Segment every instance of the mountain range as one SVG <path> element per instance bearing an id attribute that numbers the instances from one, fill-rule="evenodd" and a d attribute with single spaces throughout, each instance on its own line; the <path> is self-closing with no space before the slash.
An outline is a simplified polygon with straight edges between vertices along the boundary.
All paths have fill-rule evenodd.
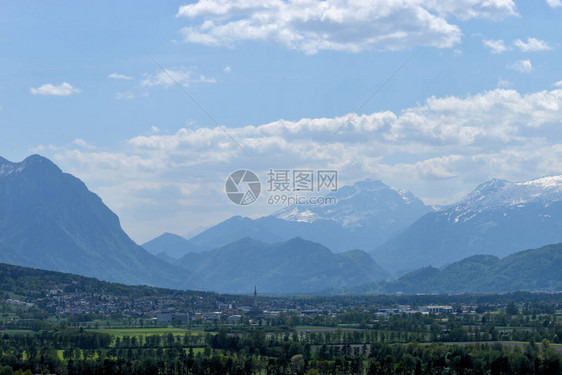
<path id="1" fill-rule="evenodd" d="M 377 248 L 372 254 L 375 260 L 386 269 L 393 271 L 410 270 L 429 265 L 440 267 L 472 255 L 487 254 L 502 257 L 519 250 L 538 247 L 562 241 L 562 176 L 540 178 L 526 182 L 515 183 L 504 180 L 494 179 L 480 185 L 462 200 L 439 211 L 426 214 L 406 229 Z"/>
<path id="2" fill-rule="evenodd" d="M 476 292 L 481 293 L 523 291 L 562 291 L 562 243 L 542 247 L 538 249 L 526 250 L 514 253 L 501 259 L 490 255 L 475 255 L 453 263 L 441 269 L 433 267 L 425 267 L 404 275 L 396 281 L 366 285 L 353 291 L 357 293 L 382 293 L 386 294 L 399 292 L 407 294 L 428 293 L 457 293 Z"/>
<path id="3" fill-rule="evenodd" d="M 387 271 L 413 271 L 383 285 L 385 291 L 415 293 L 479 291 L 503 291 L 521 289 L 561 290 L 559 277 L 561 245 L 552 245 L 537 250 L 517 251 L 562 242 L 562 176 L 548 177 L 517 183 L 495 179 L 482 184 L 459 202 L 436 211 L 408 192 L 396 190 L 378 181 L 366 180 L 332 193 L 338 202 L 330 206 L 291 206 L 265 217 L 254 219 L 235 216 L 188 239 L 167 233 L 144 245 L 149 251 L 133 242 L 122 229 L 118 217 L 78 179 L 62 171 L 48 159 L 34 154 L 18 164 L 0 157 L 0 262 L 42 269 L 74 273 L 127 284 L 143 284 L 173 288 L 187 288 L 237 293 L 249 291 L 255 284 L 265 293 L 301 293 L 338 292 L 352 290 L 377 291 L 373 286 L 391 278 Z"/>
<path id="4" fill-rule="evenodd" d="M 350 186 L 345 186 L 327 196 L 335 198 L 336 203 L 328 205 L 289 206 L 271 215 L 255 219 L 238 216 L 232 217 L 184 241 L 178 236 L 173 237 L 169 234 L 165 234 L 142 245 L 153 254 L 164 252 L 169 256 L 177 258 L 177 254 L 214 249 L 243 238 L 248 237 L 270 244 L 286 241 L 297 236 L 321 244 L 335 252 L 342 252 L 354 249 L 371 250 L 406 228 L 416 220 L 433 209 L 427 206 L 418 198 L 408 191 L 394 189 L 379 181 L 368 180 L 358 182 Z"/>
<path id="5" fill-rule="evenodd" d="M 267 243 L 280 243 L 297 236 L 323 245 L 336 252 L 358 249 L 368 251 L 378 264 L 388 271 L 399 274 L 427 266 L 441 267 L 472 255 L 485 254 L 502 257 L 517 251 L 541 246 L 562 241 L 562 176 L 540 178 L 525 182 L 510 182 L 505 180 L 493 179 L 482 184 L 457 203 L 436 210 L 429 207 L 411 193 L 392 188 L 379 181 L 370 180 L 358 182 L 351 186 L 345 186 L 332 195 L 337 198 L 337 204 L 322 206 L 290 206 L 274 214 L 256 219 L 237 216 L 228 219 L 189 239 L 176 236 L 174 242 L 170 242 L 168 234 L 142 245 L 154 254 L 165 252 L 176 258 L 190 252 L 199 252 L 216 248 L 245 237 L 249 237 Z"/>
<path id="6" fill-rule="evenodd" d="M 78 179 L 62 171 L 48 159 L 34 154 L 18 164 L 0 159 L 0 262 L 48 270 L 74 273 L 127 284 L 145 284 L 163 287 L 245 292 L 257 284 L 262 291 L 282 293 L 311 292 L 325 289 L 350 287 L 366 283 L 372 278 L 381 279 L 387 276 L 365 252 L 357 251 L 335 254 L 324 246 L 297 238 L 276 244 L 267 244 L 247 239 L 219 246 L 212 252 L 202 248 L 196 248 L 202 254 L 192 253 L 173 264 L 174 259 L 154 256 L 133 242 L 122 229 L 118 217 Z M 172 243 L 185 240 L 173 235 L 165 235 L 164 239 Z"/>

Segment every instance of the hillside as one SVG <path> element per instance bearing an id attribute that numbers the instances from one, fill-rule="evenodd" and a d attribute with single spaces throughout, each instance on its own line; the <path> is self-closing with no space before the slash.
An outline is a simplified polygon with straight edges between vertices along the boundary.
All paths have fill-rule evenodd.
<path id="1" fill-rule="evenodd" d="M 34 154 L 18 164 L 0 159 L 0 262 L 50 270 L 74 273 L 127 284 L 145 284 L 172 287 L 180 285 L 185 272 L 155 257 L 133 242 L 122 229 L 118 218 L 102 201 L 97 195 L 89 191 L 83 182 L 69 174 L 63 173 L 52 161 Z"/>
<path id="2" fill-rule="evenodd" d="M 18 295 L 18 296 L 35 297 L 48 294 L 50 290 L 62 288 L 68 292 L 93 293 L 100 294 L 109 294 L 117 296 L 127 296 L 132 297 L 150 295 L 171 295 L 179 292 L 171 289 L 159 288 L 147 286 L 133 286 L 103 281 L 99 280 L 95 278 L 60 272 L 43 270 L 0 263 L 0 292 Z"/>
<path id="3" fill-rule="evenodd" d="M 379 285 L 366 287 L 361 291 L 375 291 L 385 293 L 393 293 L 400 292 L 408 294 L 423 293 L 454 293 L 475 292 L 482 293 L 520 291 L 562 291 L 562 243 L 535 249 L 520 251 L 500 259 L 494 256 L 484 255 L 476 255 L 451 264 L 440 270 L 433 267 L 426 267 L 404 275 L 396 281 L 382 284 L 382 289 Z"/>
<path id="4" fill-rule="evenodd" d="M 186 286 L 192 289 L 198 289 L 239 293 L 246 291 L 254 285 L 258 285 L 262 293 L 316 293 L 330 289 L 337 290 L 366 283 L 372 277 L 376 280 L 383 280 L 388 274 L 378 266 L 367 253 L 359 250 L 336 254 L 320 244 L 298 238 L 276 244 L 268 244 L 248 238 L 246 238 L 209 252 L 188 254 L 180 260 L 182 266 L 193 273 L 193 281 Z"/>

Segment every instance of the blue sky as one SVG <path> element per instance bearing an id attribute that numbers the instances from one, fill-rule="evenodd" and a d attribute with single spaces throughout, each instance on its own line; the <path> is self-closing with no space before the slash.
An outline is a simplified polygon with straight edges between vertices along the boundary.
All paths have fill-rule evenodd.
<path id="1" fill-rule="evenodd" d="M 562 173 L 561 151 L 562 91 L 561 47 L 562 3 L 556 0 L 528 2 L 506 0 L 412 1 L 290 1 L 216 0 L 192 2 L 102 1 L 3 1 L 0 10 L 0 155 L 16 162 L 35 152 L 53 159 L 62 169 L 83 179 L 121 217 L 124 228 L 140 243 L 165 231 L 183 234 L 234 215 L 260 216 L 278 209 L 261 202 L 244 208 L 230 204 L 223 193 L 225 178 L 232 171 L 248 167 L 263 177 L 269 168 L 338 168 L 341 184 L 371 178 L 401 189 L 408 189 L 429 203 L 450 203 L 465 194 L 481 182 L 494 177 L 521 180 Z M 310 154 L 409 57 L 410 61 L 319 154 Z M 152 58 L 165 68 L 252 156 L 248 158 L 191 100 L 163 74 Z"/>

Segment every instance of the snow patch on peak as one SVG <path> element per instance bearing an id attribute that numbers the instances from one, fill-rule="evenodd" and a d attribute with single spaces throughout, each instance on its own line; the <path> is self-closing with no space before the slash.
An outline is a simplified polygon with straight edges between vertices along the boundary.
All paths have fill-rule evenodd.
<path id="1" fill-rule="evenodd" d="M 3 176 L 8 175 L 14 172 L 14 169 L 15 163 L 9 161 L 5 159 L 0 157 L 0 176 Z"/>
<path id="2" fill-rule="evenodd" d="M 5 176 L 21 172 L 29 168 L 45 169 L 50 171 L 61 172 L 61 171 L 53 162 L 46 158 L 39 155 L 31 155 L 22 161 L 17 163 L 11 162 L 3 158 L 0 158 L 0 176 Z"/>
<path id="3" fill-rule="evenodd" d="M 304 222 L 313 222 L 322 218 L 317 214 L 309 210 L 304 209 L 300 211 L 299 206 L 293 206 L 280 211 L 273 215 L 278 218 L 289 221 Z"/>
<path id="4" fill-rule="evenodd" d="M 13 163 L 6 159 L 0 156 L 0 166 L 1 166 L 5 164 L 13 164 Z"/>
<path id="5" fill-rule="evenodd" d="M 409 204 L 416 200 L 416 198 L 412 193 L 407 190 L 402 190 L 394 189 L 393 187 L 393 190 L 397 191 L 400 196 L 405 203 L 408 204 Z"/>
<path id="6" fill-rule="evenodd" d="M 478 186 L 474 191 L 457 203 L 450 206 L 448 210 L 449 220 L 456 222 L 466 222 L 485 210 L 493 209 L 501 207 L 522 207 L 529 203 L 538 202 L 543 202 L 546 206 L 549 202 L 562 201 L 562 176 L 551 176 L 536 179 L 529 181 L 516 183 L 505 180 L 497 179 L 493 179 Z"/>
<path id="7" fill-rule="evenodd" d="M 557 176 L 551 176 L 543 177 L 533 180 L 525 182 L 518 183 L 519 185 L 526 186 L 535 186 L 542 187 L 548 189 L 556 188 L 557 189 L 562 189 L 562 175 Z"/>

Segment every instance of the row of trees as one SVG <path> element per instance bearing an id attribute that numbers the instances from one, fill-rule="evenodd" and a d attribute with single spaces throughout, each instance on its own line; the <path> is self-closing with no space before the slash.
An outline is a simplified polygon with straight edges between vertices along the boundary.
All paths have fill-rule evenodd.
<path id="1" fill-rule="evenodd" d="M 377 341 L 367 341 L 360 344 L 332 344 L 312 345 L 304 334 L 268 334 L 260 328 L 248 333 L 234 335 L 223 329 L 215 335 L 205 335 L 204 347 L 194 348 L 180 336 L 163 335 L 158 339 L 159 345 L 147 345 L 152 339 L 122 339 L 113 341 L 105 334 L 65 328 L 50 330 L 28 335 L 3 334 L 0 344 L 0 375 L 10 375 L 17 372 L 72 374 L 315 374 L 407 374 L 415 375 L 436 374 L 562 374 L 562 358 L 546 339 L 541 345 L 532 344 L 507 346 L 498 343 L 462 345 L 409 343 L 405 344 L 394 344 Z"/>

